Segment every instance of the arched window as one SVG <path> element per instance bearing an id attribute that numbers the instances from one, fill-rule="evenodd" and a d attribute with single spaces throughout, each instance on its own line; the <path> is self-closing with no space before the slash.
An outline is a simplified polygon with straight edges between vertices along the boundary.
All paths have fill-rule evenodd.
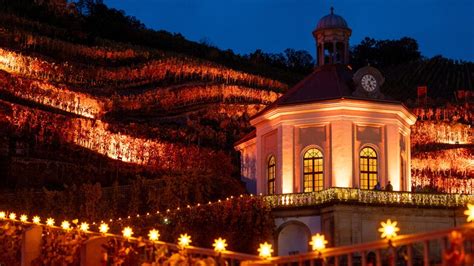
<path id="1" fill-rule="evenodd" d="M 305 152 L 303 159 L 303 186 L 304 192 L 308 192 L 319 191 L 323 189 L 323 155 L 321 151 L 315 148 L 312 148 Z"/>
<path id="2" fill-rule="evenodd" d="M 378 169 L 377 153 L 372 147 L 366 147 L 361 150 L 360 155 L 360 189 L 372 189 L 377 184 L 378 178 L 378 172 L 377 167 Z"/>
<path id="3" fill-rule="evenodd" d="M 269 195 L 274 194 L 275 194 L 275 186 L 276 166 L 276 161 L 274 156 L 273 155 L 268 159 L 267 170 L 267 177 L 268 187 L 267 185 Z"/>

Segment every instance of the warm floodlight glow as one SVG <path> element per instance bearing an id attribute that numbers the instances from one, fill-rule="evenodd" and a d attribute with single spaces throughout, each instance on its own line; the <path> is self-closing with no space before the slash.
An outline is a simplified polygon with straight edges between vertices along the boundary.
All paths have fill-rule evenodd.
<path id="1" fill-rule="evenodd" d="M 264 259 L 270 258 L 271 257 L 274 250 L 272 249 L 272 245 L 266 242 L 262 244 L 261 243 L 259 249 L 257 251 L 259 252 L 259 256 L 263 258 Z"/>
<path id="2" fill-rule="evenodd" d="M 315 251 L 320 251 L 324 249 L 325 249 L 326 245 L 328 242 L 329 241 L 325 240 L 325 236 L 318 233 L 318 234 L 312 236 L 312 239 L 309 244 L 312 246 L 312 250 Z"/>
<path id="3" fill-rule="evenodd" d="M 100 234 L 101 233 L 106 234 L 108 232 L 109 228 L 109 226 L 107 224 L 103 223 L 101 223 L 99 227 Z"/>
<path id="4" fill-rule="evenodd" d="M 50 226 L 54 226 L 55 222 L 56 221 L 52 218 L 48 218 L 46 222 L 46 225 Z"/>
<path id="5" fill-rule="evenodd" d="M 27 215 L 23 214 L 20 216 L 20 221 L 22 222 L 26 222 L 28 219 Z"/>
<path id="6" fill-rule="evenodd" d="M 228 244 L 227 245 L 226 240 L 219 237 L 217 240 L 216 238 L 213 244 L 214 250 L 217 252 L 221 252 L 225 251 Z"/>
<path id="7" fill-rule="evenodd" d="M 81 222 L 80 229 L 82 231 L 87 232 L 89 229 L 89 224 L 87 222 L 83 222 L 82 224 Z"/>
<path id="8" fill-rule="evenodd" d="M 16 219 L 16 214 L 12 212 L 12 213 L 9 214 L 9 219 L 14 220 Z"/>
<path id="9" fill-rule="evenodd" d="M 39 224 L 41 220 L 39 216 L 35 216 L 32 218 L 32 222 L 36 224 Z"/>
<path id="10" fill-rule="evenodd" d="M 150 230 L 148 235 L 149 239 L 149 240 L 154 241 L 158 241 L 160 236 L 159 231 L 155 229 L 151 229 L 153 230 Z"/>
<path id="11" fill-rule="evenodd" d="M 389 218 L 386 222 L 381 222 L 381 228 L 379 228 L 379 232 L 381 232 L 381 238 L 385 238 L 390 239 L 397 236 L 397 232 L 401 231 L 399 230 L 401 229 L 397 227 L 397 223 L 396 221 L 392 222 Z"/>
<path id="12" fill-rule="evenodd" d="M 133 233 L 133 232 L 132 228 L 128 227 L 125 227 L 122 231 L 123 236 L 127 238 L 128 238 L 132 237 Z"/>
<path id="13" fill-rule="evenodd" d="M 463 213 L 468 216 L 467 218 L 467 222 L 474 222 L 474 204 L 469 204 L 467 205 L 468 209 Z"/>
<path id="14" fill-rule="evenodd" d="M 179 238 L 178 239 L 178 245 L 183 248 L 185 248 L 189 246 L 192 241 L 190 236 L 186 234 L 181 234 Z"/>
<path id="15" fill-rule="evenodd" d="M 61 224 L 61 228 L 65 230 L 67 230 L 71 229 L 70 224 L 69 222 L 65 220 L 65 222 L 64 220 Z"/>
<path id="16" fill-rule="evenodd" d="M 1 211 L 0 214 L 0 219 L 5 219 L 6 217 L 6 213 L 3 211 Z"/>

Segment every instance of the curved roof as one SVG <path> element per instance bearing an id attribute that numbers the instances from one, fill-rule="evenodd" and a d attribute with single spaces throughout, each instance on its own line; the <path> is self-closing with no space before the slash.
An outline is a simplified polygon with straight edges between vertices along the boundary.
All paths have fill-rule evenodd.
<path id="1" fill-rule="evenodd" d="M 315 69 L 313 73 L 308 76 L 289 90 L 281 97 L 253 117 L 255 117 L 271 109 L 284 105 L 298 104 L 324 100 L 341 98 L 346 97 L 351 97 L 353 89 L 352 74 L 352 70 L 348 68 L 348 66 L 340 64 L 335 64 L 331 65 L 324 65 Z"/>
<path id="2" fill-rule="evenodd" d="M 364 96 L 358 96 L 353 94 L 356 88 L 356 85 L 353 80 L 353 71 L 349 66 L 341 64 L 331 64 L 329 65 L 324 65 L 315 69 L 312 73 L 289 90 L 274 102 L 253 116 L 252 118 L 257 117 L 271 110 L 280 106 L 303 104 L 322 101 L 345 98 L 375 101 L 389 102 L 393 102 L 400 103 L 389 98 L 384 100 L 380 99 L 368 98 Z"/>
<path id="3" fill-rule="evenodd" d="M 325 16 L 320 19 L 315 30 L 316 31 L 324 29 L 331 29 L 336 28 L 349 29 L 348 25 L 345 19 L 342 17 L 338 15 L 334 14 L 334 9 L 335 8 L 331 7 L 331 12 L 330 14 Z"/>

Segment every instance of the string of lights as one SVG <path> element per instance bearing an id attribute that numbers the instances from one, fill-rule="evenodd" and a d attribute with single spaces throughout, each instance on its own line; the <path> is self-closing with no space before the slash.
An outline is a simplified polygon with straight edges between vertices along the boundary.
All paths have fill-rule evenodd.
<path id="1" fill-rule="evenodd" d="M 103 221 L 94 228 L 99 231 L 92 230 L 90 223 L 84 222 L 79 223 L 77 219 L 72 221 L 72 223 L 67 220 L 63 220 L 60 226 L 55 226 L 56 222 L 54 218 L 50 217 L 42 224 L 40 216 L 33 216 L 30 221 L 25 213 L 19 216 L 14 212 L 0 211 L 0 221 L 8 221 L 21 223 L 27 225 L 34 225 L 57 229 L 61 229 L 68 232 L 75 229 L 87 234 L 100 235 L 107 237 L 113 237 L 124 238 L 128 240 L 136 240 L 139 238 L 133 237 L 134 233 L 133 228 L 129 226 L 124 227 L 121 232 L 121 235 L 109 233 L 110 226 Z M 396 237 L 401 228 L 397 227 L 398 221 L 389 220 L 380 223 L 381 227 L 377 230 L 381 233 L 381 238 L 390 240 Z M 318 233 L 312 237 L 309 243 L 314 251 L 320 252 L 325 249 L 327 242 L 325 236 Z M 259 256 L 264 259 L 270 258 L 273 251 L 272 245 L 266 242 L 261 244 L 258 249 Z M 177 245 L 181 248 L 188 248 L 192 242 L 191 236 L 186 233 L 179 236 Z M 214 241 L 213 245 L 215 252 L 221 252 L 225 251 L 228 245 L 226 240 L 220 237 Z M 467 217 L 467 222 L 474 222 L 474 204 L 467 203 L 467 209 L 463 212 Z M 160 232 L 153 228 L 148 231 L 148 241 L 155 243 L 159 242 Z M 217 203 L 223 202 L 220 199 Z M 253 198 L 253 195 L 248 196 Z M 225 200 L 230 200 L 230 197 Z"/>
<path id="2" fill-rule="evenodd" d="M 148 241 L 155 244 L 170 244 L 160 241 L 160 233 L 158 230 L 154 229 L 149 230 L 148 238 L 133 237 L 134 233 L 132 227 L 127 226 L 122 229 L 121 234 L 114 234 L 109 232 L 110 228 L 108 224 L 103 222 L 98 225 L 94 231 L 88 222 L 79 222 L 77 219 L 72 221 L 63 220 L 58 227 L 54 218 L 47 218 L 42 224 L 40 216 L 33 216 L 30 221 L 26 214 L 22 214 L 19 218 L 15 212 L 10 212 L 0 211 L 0 221 L 6 221 L 28 225 L 41 226 L 49 229 L 62 230 L 69 232 L 73 230 L 77 230 L 86 234 L 95 236 L 100 235 L 104 237 L 109 237 L 124 238 L 132 241 L 137 240 L 144 241 Z M 191 236 L 185 233 L 180 235 L 177 243 L 180 248 L 186 248 L 191 246 L 192 241 Z M 226 251 L 227 244 L 226 240 L 220 237 L 214 241 L 213 245 L 217 252 L 221 252 Z"/>
<path id="3" fill-rule="evenodd" d="M 73 220 L 72 223 L 66 220 L 62 221 L 60 226 L 56 226 L 54 218 L 47 218 L 45 223 L 41 223 L 41 217 L 35 216 L 29 221 L 28 217 L 25 213 L 19 216 L 14 212 L 10 212 L 0 211 L 0 221 L 8 221 L 21 223 L 27 225 L 33 225 L 62 230 L 68 232 L 72 230 L 78 230 L 83 233 L 95 235 L 101 235 L 105 237 L 111 237 L 124 238 L 128 240 L 137 240 L 140 238 L 133 237 L 134 233 L 133 229 L 129 226 L 124 227 L 121 235 L 109 233 L 109 228 L 108 224 L 102 222 L 97 228 L 99 232 L 92 231 L 90 225 L 86 222 L 80 222 L 77 220 Z M 399 234 L 400 228 L 397 226 L 398 222 L 389 219 L 386 221 L 382 221 L 378 230 L 381 234 L 381 238 L 389 240 L 389 247 L 391 244 L 391 240 Z M 323 234 L 318 234 L 312 236 L 309 243 L 313 251 L 321 253 L 325 248 L 328 243 Z M 271 244 L 265 242 L 260 244 L 258 250 L 259 256 L 263 259 L 268 259 L 272 257 L 273 249 Z M 177 241 L 178 247 L 184 249 L 190 247 L 192 242 L 191 236 L 186 233 L 180 235 Z M 228 245 L 226 239 L 219 237 L 213 242 L 214 251 L 219 252 L 225 252 Z M 148 235 L 148 239 L 143 241 L 149 241 L 152 243 L 158 243 L 167 244 L 159 241 L 160 233 L 157 229 L 150 229 Z M 467 222 L 474 222 L 474 204 L 468 204 L 464 213 L 467 217 Z"/>
<path id="4" fill-rule="evenodd" d="M 171 209 L 169 208 L 165 210 L 159 210 L 155 212 L 149 212 L 140 214 L 130 215 L 125 217 L 111 218 L 105 220 L 110 224 L 126 221 L 130 221 L 134 219 L 152 218 L 158 216 L 162 217 L 165 223 L 169 222 L 167 216 L 171 215 L 184 210 L 191 210 L 199 208 L 205 206 L 212 206 L 216 204 L 219 204 L 223 202 L 227 202 L 238 198 L 241 199 L 249 198 L 253 198 L 255 196 L 252 194 L 245 195 L 241 194 L 237 197 L 231 196 L 226 198 L 222 200 L 220 199 L 214 202 L 210 201 L 207 203 L 198 203 L 194 205 L 187 205 L 183 209 L 182 207 L 178 207 Z M 98 222 L 90 222 L 93 224 L 98 224 Z M 258 196 L 264 196 L 261 192 Z M 101 219 L 100 223 L 105 222 Z"/>
<path id="5" fill-rule="evenodd" d="M 212 202 L 202 203 L 198 203 L 194 205 L 187 205 L 184 207 L 169 208 L 165 210 L 158 210 L 155 212 L 149 212 L 121 217 L 98 220 L 99 221 L 84 220 L 80 225 L 88 229 L 90 225 L 98 227 L 100 233 L 107 233 L 112 225 L 120 226 L 125 223 L 130 223 L 134 220 L 141 219 L 155 218 L 157 217 L 162 218 L 165 224 L 169 223 L 169 217 L 179 212 L 194 210 L 206 206 L 211 206 L 234 200 L 247 199 L 257 197 L 254 194 L 241 194 L 238 196 L 232 196 Z M 299 206 L 311 204 L 325 203 L 330 201 L 343 199 L 350 200 L 347 195 L 353 195 L 353 189 L 332 188 L 321 192 L 266 196 L 260 193 L 258 197 L 262 197 L 269 206 L 276 207 L 276 206 L 283 207 Z M 357 195 L 358 201 L 369 202 L 367 201 L 381 203 L 380 199 L 389 204 L 396 203 L 406 204 L 408 201 L 402 197 L 407 193 L 397 192 L 364 191 L 358 190 L 361 195 Z M 436 196 L 436 194 L 415 194 L 411 193 L 409 201 L 413 201 L 414 204 L 419 203 L 428 204 L 431 202 L 448 206 L 453 206 L 451 200 L 437 197 L 432 200 L 431 196 Z M 15 220 L 18 215 L 14 212 L 9 212 L 9 217 L 5 211 L 0 212 L 0 219 L 8 218 Z M 468 202 L 474 198 L 468 196 L 462 197 L 452 199 L 459 204 L 465 204 L 464 202 Z M 50 217 L 46 220 L 45 224 L 49 226 L 54 226 L 56 220 Z M 41 220 L 39 216 L 34 216 L 31 221 L 37 225 Z M 27 222 L 27 214 L 22 214 L 18 220 Z M 316 203 L 310 199 L 320 199 Z"/>
<path id="6" fill-rule="evenodd" d="M 420 204 L 436 206 L 440 205 L 447 206 L 461 205 L 474 199 L 474 197 L 466 195 L 456 197 L 452 199 L 448 197 L 443 197 L 443 195 L 420 193 L 416 194 L 407 192 L 366 191 L 356 190 L 359 194 L 357 194 L 357 200 L 365 202 L 394 204 L 393 203 L 407 204 L 411 202 L 414 204 L 420 203 Z M 354 189 L 332 188 L 321 192 L 266 196 L 261 193 L 258 196 L 263 198 L 270 206 L 277 207 L 275 206 L 284 207 L 299 206 L 305 202 L 308 204 L 313 204 L 324 203 L 333 200 L 338 200 L 343 199 L 350 200 L 347 195 L 354 195 Z M 186 205 L 184 208 L 180 207 L 153 212 L 149 212 L 140 214 L 129 215 L 124 217 L 110 218 L 106 221 L 111 224 L 138 219 L 145 219 L 159 216 L 167 223 L 168 217 L 181 211 L 196 209 L 205 206 L 211 206 L 237 199 L 254 198 L 255 194 L 242 194 L 236 197 L 232 196 L 212 202 L 204 203 L 198 203 L 194 205 Z M 310 199 L 319 199 L 319 202 L 315 202 Z M 407 193 L 411 196 L 406 199 Z M 96 222 L 90 222 L 93 224 L 99 224 Z M 104 219 L 99 222 L 104 222 Z"/>

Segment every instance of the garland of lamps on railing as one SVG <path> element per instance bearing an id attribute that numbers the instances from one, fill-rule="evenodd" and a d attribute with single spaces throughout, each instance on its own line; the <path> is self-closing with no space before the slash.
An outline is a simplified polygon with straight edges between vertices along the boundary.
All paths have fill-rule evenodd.
<path id="1" fill-rule="evenodd" d="M 21 214 L 18 220 L 16 212 L 10 212 L 0 211 L 0 220 L 8 220 L 14 222 L 19 222 L 23 224 L 33 224 L 39 226 L 44 226 L 54 228 L 59 228 L 65 231 L 69 231 L 74 229 L 72 224 L 68 220 L 63 220 L 60 227 L 55 226 L 55 220 L 52 218 L 48 218 L 44 224 L 41 224 L 41 218 L 38 216 L 34 216 L 29 223 L 27 214 Z M 401 230 L 397 226 L 398 222 L 389 219 L 385 222 L 380 222 L 381 227 L 377 230 L 381 233 L 381 239 L 388 239 L 389 249 L 393 248 L 391 239 L 397 236 L 397 233 Z M 98 227 L 98 231 L 104 236 L 123 238 L 128 240 L 133 238 L 133 229 L 129 226 L 124 227 L 121 235 L 112 234 L 108 233 L 109 228 L 108 224 L 102 222 Z M 318 233 L 318 234 L 312 236 L 309 244 L 312 248 L 313 252 L 318 252 L 319 257 L 322 257 L 322 253 L 326 247 L 328 242 L 325 238 L 325 236 Z M 258 250 L 259 256 L 263 259 L 271 259 L 274 251 L 272 245 L 266 242 L 260 244 Z M 191 246 L 192 241 L 191 236 L 186 233 L 179 236 L 178 241 L 178 246 L 184 249 Z M 214 240 L 213 246 L 215 251 L 219 253 L 225 251 L 228 244 L 227 245 L 226 239 L 219 238 Z M 77 229 L 85 233 L 93 234 L 88 223 L 86 222 L 79 223 L 77 219 L 71 222 L 75 224 Z M 463 211 L 467 218 L 467 222 L 474 222 L 474 204 L 467 203 L 467 210 Z M 148 240 L 154 243 L 158 242 L 160 235 L 159 231 L 155 229 L 151 229 L 148 234 Z"/>
<path id="2" fill-rule="evenodd" d="M 377 202 L 389 204 L 393 204 L 397 203 L 404 204 L 418 204 L 430 206 L 454 206 L 460 204 L 466 204 L 466 201 L 470 201 L 474 200 L 474 196 L 452 194 L 454 195 L 442 194 L 416 194 L 409 192 L 397 192 L 377 191 L 342 188 L 330 188 L 319 192 L 275 195 L 265 196 L 261 193 L 257 195 L 263 197 L 266 203 L 273 207 L 281 207 L 302 206 L 310 204 L 326 203 L 332 200 L 346 201 L 357 200 L 366 203 L 375 203 Z M 162 216 L 167 223 L 168 219 L 168 215 L 187 209 L 191 210 L 205 205 L 210 206 L 235 199 L 241 198 L 252 198 L 256 195 L 252 194 L 245 195 L 241 194 L 238 196 L 231 196 L 221 200 L 220 199 L 214 202 L 210 201 L 207 203 L 198 203 L 195 205 L 188 205 L 184 208 L 178 207 L 174 209 L 167 209 L 163 211 L 157 211 L 153 213 L 148 212 L 143 214 L 129 215 L 123 218 L 121 217 L 108 219 L 108 223 L 112 224 L 126 220 L 148 218 L 154 216 Z M 103 219 L 99 222 L 89 222 L 93 225 L 105 223 Z"/>

